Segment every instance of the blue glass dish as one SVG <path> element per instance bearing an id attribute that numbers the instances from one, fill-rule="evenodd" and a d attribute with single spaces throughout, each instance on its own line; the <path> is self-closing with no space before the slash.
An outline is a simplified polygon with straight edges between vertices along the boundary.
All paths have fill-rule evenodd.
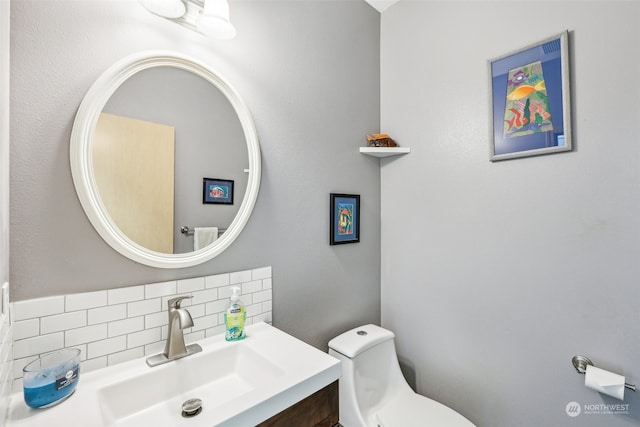
<path id="1" fill-rule="evenodd" d="M 42 408 L 54 405 L 69 397 L 75 390 L 79 380 L 80 370 L 80 349 L 70 348 L 49 353 L 31 362 L 23 368 L 23 381 L 24 399 L 27 405 L 33 408 Z"/>

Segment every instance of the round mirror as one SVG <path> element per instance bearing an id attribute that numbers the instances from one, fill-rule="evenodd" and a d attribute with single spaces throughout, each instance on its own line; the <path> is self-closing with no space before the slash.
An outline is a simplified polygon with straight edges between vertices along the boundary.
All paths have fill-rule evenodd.
<path id="1" fill-rule="evenodd" d="M 71 134 L 70 157 L 73 180 L 80 201 L 87 216 L 96 230 L 107 243 L 124 256 L 146 265 L 163 268 L 178 268 L 196 265 L 215 257 L 233 243 L 244 227 L 253 209 L 259 191 L 261 167 L 260 149 L 256 130 L 247 107 L 233 87 L 210 68 L 196 60 L 177 53 L 152 51 L 126 57 L 106 70 L 91 87 L 79 107 Z"/>

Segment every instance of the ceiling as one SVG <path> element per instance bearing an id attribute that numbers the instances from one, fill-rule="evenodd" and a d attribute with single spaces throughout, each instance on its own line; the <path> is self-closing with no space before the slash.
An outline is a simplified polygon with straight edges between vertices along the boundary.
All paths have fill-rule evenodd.
<path id="1" fill-rule="evenodd" d="M 364 0 L 380 12 L 382 12 L 392 5 L 399 1 L 400 0 Z"/>

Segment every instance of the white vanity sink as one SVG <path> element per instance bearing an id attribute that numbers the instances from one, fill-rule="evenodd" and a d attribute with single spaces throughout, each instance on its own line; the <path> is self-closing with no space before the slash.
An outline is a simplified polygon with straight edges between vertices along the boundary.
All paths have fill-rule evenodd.
<path id="1" fill-rule="evenodd" d="M 46 409 L 31 409 L 25 404 L 21 393 L 12 395 L 8 426 L 77 426 L 168 427 L 187 426 L 194 427 L 231 426 L 246 427 L 258 424 L 338 379 L 341 374 L 340 362 L 327 354 L 265 323 L 247 326 L 247 339 L 235 342 L 225 342 L 223 334 L 199 342 L 202 352 L 157 367 L 149 367 L 143 358 L 81 375 L 75 394 L 59 405 Z M 193 398 L 202 400 L 202 412 L 191 419 L 182 417 L 182 403 Z"/>

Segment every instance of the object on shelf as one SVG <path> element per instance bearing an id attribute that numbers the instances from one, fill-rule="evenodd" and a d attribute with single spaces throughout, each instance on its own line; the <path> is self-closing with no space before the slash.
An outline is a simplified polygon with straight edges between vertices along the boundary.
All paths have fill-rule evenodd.
<path id="1" fill-rule="evenodd" d="M 399 145 L 387 134 L 368 134 L 367 137 L 367 147 L 396 147 Z"/>

